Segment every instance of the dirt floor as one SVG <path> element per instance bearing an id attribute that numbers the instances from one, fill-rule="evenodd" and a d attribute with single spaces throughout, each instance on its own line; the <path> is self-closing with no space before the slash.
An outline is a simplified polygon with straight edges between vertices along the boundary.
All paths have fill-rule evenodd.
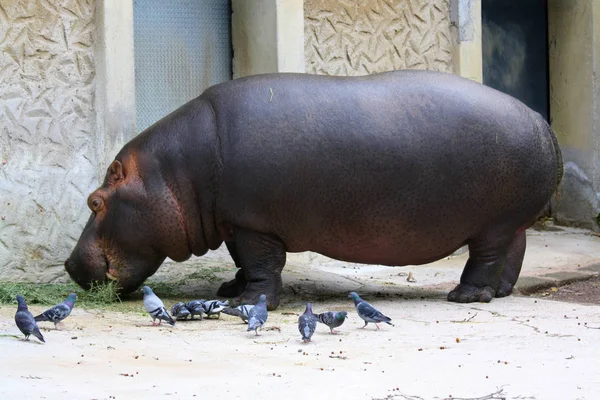
<path id="1" fill-rule="evenodd" d="M 557 287 L 552 287 L 541 290 L 533 294 L 533 296 L 544 297 L 552 300 L 556 300 L 579 303 L 595 304 L 600 305 L 600 277 L 597 276 L 590 279 L 576 282 Z"/>

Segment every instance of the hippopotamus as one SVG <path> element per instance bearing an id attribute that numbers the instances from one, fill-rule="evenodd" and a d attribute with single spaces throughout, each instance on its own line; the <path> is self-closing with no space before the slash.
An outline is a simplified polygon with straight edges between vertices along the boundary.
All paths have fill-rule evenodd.
<path id="1" fill-rule="evenodd" d="M 261 74 L 214 85 L 127 142 L 111 163 L 101 186 L 89 195 L 87 203 L 92 213 L 65 267 L 73 280 L 86 289 L 93 281 L 115 280 L 123 293 L 134 291 L 168 258 L 180 262 L 218 248 L 224 243 L 238 269 L 233 280 L 222 284 L 217 295 L 234 298 L 230 304 L 255 303 L 261 294 L 266 294 L 269 310 L 278 307 L 282 290 L 282 275 L 287 253 L 311 251 L 345 262 L 399 266 L 429 263 L 447 256 L 466 245 L 470 252 L 459 283 L 446 297 L 452 302 L 487 302 L 510 294 L 519 276 L 526 246 L 526 229 L 532 225 L 550 200 L 562 178 L 562 158 L 556 137 L 544 119 L 517 99 L 476 82 L 448 73 L 406 70 L 355 77 L 338 77 L 291 73 Z"/>

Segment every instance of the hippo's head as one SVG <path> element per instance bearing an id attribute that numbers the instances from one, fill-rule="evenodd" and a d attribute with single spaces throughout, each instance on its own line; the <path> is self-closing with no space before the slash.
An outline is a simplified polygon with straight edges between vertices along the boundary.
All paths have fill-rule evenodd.
<path id="1" fill-rule="evenodd" d="M 174 196 L 164 181 L 164 174 L 157 170 L 157 163 L 153 158 L 122 151 L 109 167 L 103 184 L 88 197 L 87 203 L 92 212 L 80 238 L 70 257 L 65 262 L 65 268 L 73 280 L 85 289 L 90 288 L 92 282 L 103 282 L 108 279 L 116 281 L 121 291 L 127 293 L 135 290 L 150 276 L 157 270 L 167 256 L 179 262 L 190 257 L 190 253 L 186 233 Z"/>

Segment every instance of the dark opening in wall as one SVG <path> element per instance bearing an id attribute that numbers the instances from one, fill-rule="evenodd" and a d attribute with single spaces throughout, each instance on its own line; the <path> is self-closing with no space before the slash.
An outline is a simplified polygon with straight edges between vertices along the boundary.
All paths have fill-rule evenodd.
<path id="1" fill-rule="evenodd" d="M 548 39 L 547 0 L 482 0 L 482 42 L 483 64 L 483 83 L 517 98 L 539 113 L 548 121 L 549 115 Z"/>

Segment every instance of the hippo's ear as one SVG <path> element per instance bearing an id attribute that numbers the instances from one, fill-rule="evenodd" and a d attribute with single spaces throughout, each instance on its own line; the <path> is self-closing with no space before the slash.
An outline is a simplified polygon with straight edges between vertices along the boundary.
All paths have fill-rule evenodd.
<path id="1" fill-rule="evenodd" d="M 111 184 L 116 184 L 122 181 L 124 178 L 123 168 L 121 162 L 117 160 L 114 160 L 111 164 L 108 170 L 108 176 L 110 185 Z"/>

